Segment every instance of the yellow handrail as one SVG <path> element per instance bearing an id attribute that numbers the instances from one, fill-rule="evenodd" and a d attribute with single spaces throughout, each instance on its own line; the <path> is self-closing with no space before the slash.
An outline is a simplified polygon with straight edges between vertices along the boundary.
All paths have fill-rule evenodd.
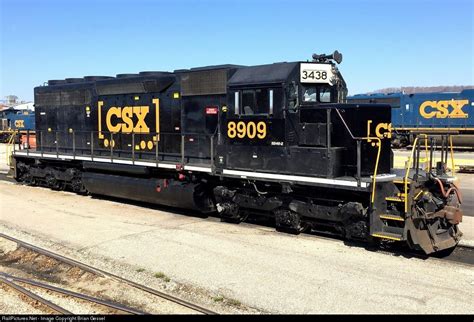
<path id="1" fill-rule="evenodd" d="M 450 146 L 451 161 L 452 165 L 452 176 L 456 175 L 455 174 L 455 170 L 454 155 L 453 149 L 452 136 L 450 135 L 449 134 Z"/>
<path id="2" fill-rule="evenodd" d="M 426 160 L 425 162 L 426 166 L 425 171 L 428 171 L 429 169 L 429 165 L 430 161 L 428 157 L 429 153 L 428 152 L 428 136 L 425 134 L 424 133 L 425 139 L 425 160 Z"/>
<path id="3" fill-rule="evenodd" d="M 12 147 L 14 143 L 15 139 L 15 133 L 16 132 L 12 131 L 10 136 L 7 142 L 6 151 L 6 163 L 9 167 L 11 165 L 10 158 L 13 151 L 12 152 Z"/>
<path id="4" fill-rule="evenodd" d="M 371 202 L 373 205 L 375 198 L 375 192 L 376 178 L 380 156 L 381 148 L 381 139 L 377 137 L 367 137 L 363 138 L 365 139 L 369 142 L 371 142 L 371 140 L 375 140 L 378 142 L 374 144 L 378 147 L 376 162 L 373 175 L 372 186 L 372 191 Z"/>
<path id="5" fill-rule="evenodd" d="M 409 212 L 408 211 L 408 197 L 407 199 L 408 191 L 408 181 L 409 171 L 411 167 L 412 160 L 418 141 L 419 137 L 417 136 L 414 141 L 411 153 L 408 161 L 406 167 L 406 173 L 404 179 L 404 203 L 405 213 Z M 428 143 L 427 145 L 428 140 L 428 136 L 425 134 L 419 134 L 419 135 L 424 137 L 425 139 L 425 146 L 427 165 L 429 161 L 428 158 Z"/>

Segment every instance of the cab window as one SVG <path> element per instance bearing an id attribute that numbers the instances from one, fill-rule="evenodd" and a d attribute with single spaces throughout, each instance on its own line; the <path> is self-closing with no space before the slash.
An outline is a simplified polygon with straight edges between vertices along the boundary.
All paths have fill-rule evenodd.
<path id="1" fill-rule="evenodd" d="M 244 115 L 273 115 L 276 108 L 281 108 L 282 98 L 282 93 L 283 93 L 281 88 L 262 88 L 260 89 L 246 89 L 234 92 L 235 98 L 235 114 Z"/>
<path id="2" fill-rule="evenodd" d="M 309 103 L 314 102 L 325 103 L 329 103 L 333 100 L 332 99 L 331 87 L 327 86 L 305 86 L 303 89 L 303 102 L 307 102 Z"/>

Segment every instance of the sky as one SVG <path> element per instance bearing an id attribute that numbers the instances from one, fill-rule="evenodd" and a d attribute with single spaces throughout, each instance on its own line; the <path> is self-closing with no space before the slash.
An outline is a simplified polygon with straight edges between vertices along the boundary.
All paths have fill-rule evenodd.
<path id="1" fill-rule="evenodd" d="M 474 0 L 431 1 L 321 0 L 226 1 L 208 0 L 177 0 L 173 1 L 127 0 L 0 0 L 0 100 L 7 95 L 16 95 L 22 100 L 33 100 L 33 88 L 49 80 L 92 75 L 111 75 L 153 70 L 170 70 L 228 63 L 246 65 L 255 65 L 286 61 L 307 61 L 315 53 L 332 53 L 335 49 L 343 54 L 343 60 L 339 68 L 347 83 L 350 95 L 387 87 L 454 85 L 473 85 L 474 65 L 473 56 Z"/>

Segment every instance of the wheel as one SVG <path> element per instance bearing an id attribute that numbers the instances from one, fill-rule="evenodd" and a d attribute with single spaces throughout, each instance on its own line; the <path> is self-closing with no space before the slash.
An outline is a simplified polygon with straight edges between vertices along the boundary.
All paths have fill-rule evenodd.
<path id="1" fill-rule="evenodd" d="M 297 235 L 305 231 L 309 228 L 309 224 L 302 221 L 301 216 L 297 213 L 293 211 L 286 209 L 279 209 L 275 211 L 275 226 L 277 231 L 282 232 L 293 234 Z"/>

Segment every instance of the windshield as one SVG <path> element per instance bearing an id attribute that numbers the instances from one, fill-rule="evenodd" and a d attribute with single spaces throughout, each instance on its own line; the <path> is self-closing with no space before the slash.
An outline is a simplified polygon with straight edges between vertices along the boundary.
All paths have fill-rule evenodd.
<path id="1" fill-rule="evenodd" d="M 331 102 L 331 88 L 328 86 L 319 86 L 314 85 L 310 86 L 304 86 L 303 89 L 303 102 L 316 102 L 327 103 Z"/>

